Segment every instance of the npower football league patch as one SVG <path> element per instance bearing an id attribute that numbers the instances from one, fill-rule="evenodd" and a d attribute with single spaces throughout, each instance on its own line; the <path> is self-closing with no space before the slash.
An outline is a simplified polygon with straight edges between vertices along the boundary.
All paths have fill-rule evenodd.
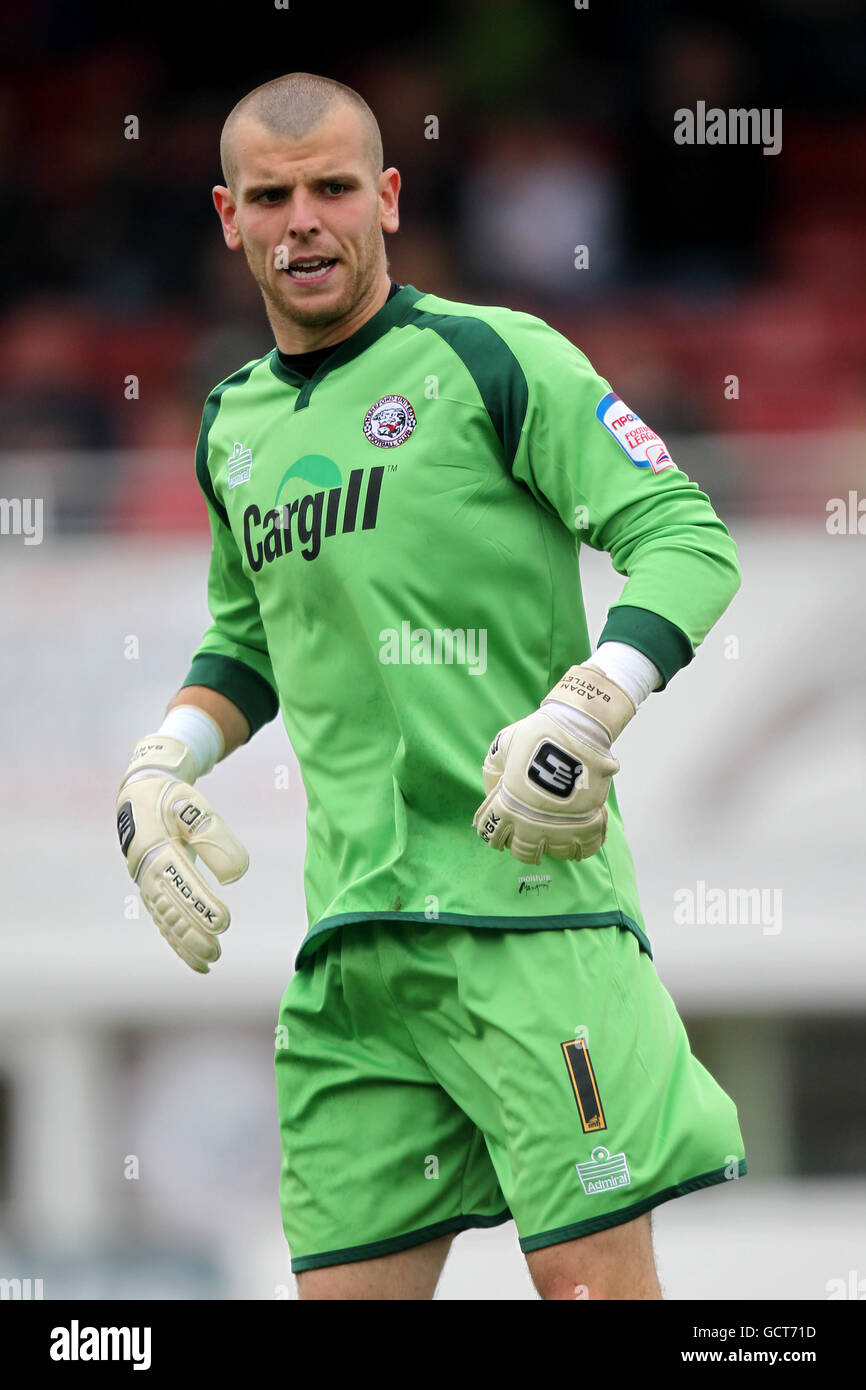
<path id="1" fill-rule="evenodd" d="M 596 408 L 596 417 L 621 447 L 634 466 L 641 468 L 651 468 L 654 474 L 675 466 L 663 440 L 613 392 L 608 392 L 599 402 Z"/>

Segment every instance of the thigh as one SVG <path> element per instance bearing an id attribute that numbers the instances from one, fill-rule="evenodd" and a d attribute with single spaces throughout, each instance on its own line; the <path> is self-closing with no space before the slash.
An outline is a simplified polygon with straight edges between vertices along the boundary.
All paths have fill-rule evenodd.
<path id="1" fill-rule="evenodd" d="M 432 1277 L 440 1238 L 472 1226 L 499 1224 L 510 1217 L 482 1135 L 428 1070 L 383 988 L 372 937 L 362 923 L 354 934 L 334 938 L 292 977 L 282 1002 L 275 1060 L 281 1140 L 280 1204 L 295 1275 L 403 1255 L 417 1245 L 432 1247 L 414 1256 L 378 1266 L 384 1283 L 417 1280 L 420 1288 Z M 341 1274 L 342 1286 L 363 1287 L 373 1274 L 352 1271 Z M 307 1289 L 327 1285 L 322 1278 L 305 1281 Z"/>
<path id="2" fill-rule="evenodd" d="M 637 1218 L 583 1237 L 540 1248 L 526 1255 L 527 1265 L 536 1288 L 544 1300 L 659 1300 L 662 1296 L 654 1261 L 651 1234 L 651 1212 Z"/>
<path id="3" fill-rule="evenodd" d="M 432 1299 L 453 1238 L 451 1233 L 400 1252 L 350 1263 L 312 1269 L 299 1273 L 297 1277 L 299 1296 L 302 1300 L 428 1300 Z"/>

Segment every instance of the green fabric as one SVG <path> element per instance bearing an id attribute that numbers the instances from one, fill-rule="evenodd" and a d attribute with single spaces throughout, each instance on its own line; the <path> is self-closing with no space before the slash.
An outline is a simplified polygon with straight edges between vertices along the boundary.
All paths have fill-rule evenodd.
<path id="1" fill-rule="evenodd" d="M 295 973 L 283 997 L 276 1034 L 275 1069 L 282 1141 L 281 1208 L 294 1272 L 374 1257 L 471 1226 L 492 1225 L 513 1214 L 522 1250 L 529 1251 L 624 1222 L 669 1199 L 747 1172 L 735 1104 L 692 1053 L 682 1022 L 650 959 L 630 932 L 616 926 L 521 933 L 451 924 L 390 921 L 347 925 Z M 581 1115 L 563 1047 L 579 1034 L 586 1042 L 598 1105 Z"/>
<path id="2" fill-rule="evenodd" d="M 593 651 L 580 592 L 580 544 L 606 549 L 626 581 L 606 627 L 656 660 L 666 682 L 688 662 L 740 582 L 734 543 L 703 492 L 676 467 L 636 466 L 595 412 L 611 389 L 574 345 L 532 315 L 447 301 L 407 285 L 305 381 L 269 353 L 222 382 L 205 404 L 197 470 L 212 525 L 209 603 L 213 620 L 195 654 L 188 682 L 205 654 L 248 664 L 262 698 L 247 703 L 258 723 L 268 713 L 267 688 L 274 691 L 304 779 L 308 805 L 305 886 L 309 933 L 298 959 L 321 947 L 342 921 L 396 914 L 405 918 L 473 919 L 515 928 L 619 922 L 650 947 L 615 789 L 610 793 L 608 839 L 600 852 L 581 864 L 546 860 L 536 869 L 484 845 L 470 825 L 483 796 L 480 765 L 496 731 L 533 711 L 566 669 Z M 392 395 L 413 427 L 375 441 L 366 422 L 372 408 Z M 235 672 L 212 663 L 210 680 L 230 698 L 239 689 Z"/>
<path id="3" fill-rule="evenodd" d="M 598 640 L 598 645 L 606 641 L 617 641 L 629 644 L 652 659 L 662 673 L 663 681 L 657 689 L 664 689 L 670 679 L 681 667 L 692 659 L 693 653 L 688 637 L 681 630 L 664 618 L 650 611 L 628 605 L 617 604 L 611 607 L 607 620 Z"/>

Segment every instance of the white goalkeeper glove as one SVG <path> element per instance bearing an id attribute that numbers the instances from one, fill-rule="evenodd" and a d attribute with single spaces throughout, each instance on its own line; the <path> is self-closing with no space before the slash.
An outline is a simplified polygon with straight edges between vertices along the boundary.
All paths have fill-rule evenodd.
<path id="1" fill-rule="evenodd" d="M 249 862 L 247 852 L 204 797 L 193 788 L 197 767 L 188 746 L 178 739 L 156 733 L 137 742 L 117 796 L 117 829 L 129 872 L 141 891 L 141 898 L 164 938 L 187 965 L 199 973 L 206 973 L 222 952 L 217 938 L 230 924 L 230 912 L 193 864 L 197 854 L 222 884 L 234 882 L 246 872 Z"/>
<path id="2" fill-rule="evenodd" d="M 486 797 L 472 820 L 479 836 L 497 851 L 506 848 L 521 862 L 538 864 L 545 853 L 558 860 L 583 859 L 597 853 L 605 840 L 607 825 L 607 800 L 612 776 L 621 768 L 610 747 L 636 712 L 632 700 L 616 683 L 588 666 L 571 666 L 535 712 L 498 732 L 482 765 Z"/>

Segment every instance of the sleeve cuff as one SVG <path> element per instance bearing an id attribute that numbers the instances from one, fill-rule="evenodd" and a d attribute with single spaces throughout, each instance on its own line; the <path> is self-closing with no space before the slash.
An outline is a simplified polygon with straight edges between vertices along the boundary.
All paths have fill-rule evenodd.
<path id="1" fill-rule="evenodd" d="M 598 639 L 597 647 L 606 641 L 624 642 L 641 652 L 653 662 L 662 674 L 662 684 L 656 689 L 663 690 L 671 678 L 694 658 L 694 651 L 690 639 L 684 631 L 661 616 L 649 610 L 627 605 L 616 605 L 609 610 L 607 621 Z"/>
<path id="2" fill-rule="evenodd" d="M 237 659 L 210 652 L 196 655 L 181 687 L 200 685 L 216 690 L 236 704 L 248 721 L 251 729 L 250 738 L 266 723 L 275 717 L 279 708 L 279 702 L 273 687 L 254 669 Z"/>

